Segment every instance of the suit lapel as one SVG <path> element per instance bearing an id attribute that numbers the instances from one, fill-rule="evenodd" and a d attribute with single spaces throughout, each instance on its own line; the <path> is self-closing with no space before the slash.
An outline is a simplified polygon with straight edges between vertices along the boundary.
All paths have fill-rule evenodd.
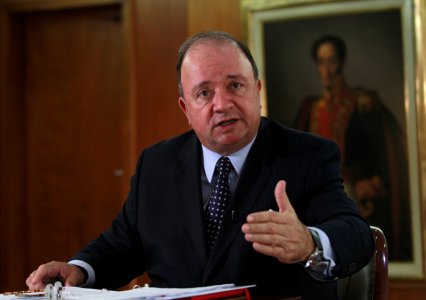
<path id="1" fill-rule="evenodd" d="M 177 197 L 181 202 L 182 216 L 185 220 L 186 227 L 189 233 L 189 237 L 198 256 L 203 265 L 205 264 L 207 259 L 206 254 L 206 249 L 204 233 L 204 229 L 203 208 L 201 196 L 201 183 L 200 172 L 201 154 L 200 145 L 194 134 L 194 138 L 190 140 L 187 144 L 183 146 L 177 157 L 176 166 L 176 184 L 178 191 Z"/>

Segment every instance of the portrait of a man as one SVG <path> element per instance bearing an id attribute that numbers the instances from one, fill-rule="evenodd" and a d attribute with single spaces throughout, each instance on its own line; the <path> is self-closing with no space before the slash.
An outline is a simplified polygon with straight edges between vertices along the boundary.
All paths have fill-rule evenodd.
<path id="1" fill-rule="evenodd" d="M 287 125 L 325 137 L 334 141 L 339 145 L 341 151 L 342 173 L 346 191 L 356 203 L 360 212 L 370 223 L 383 229 L 389 245 L 389 259 L 396 261 L 408 261 L 413 260 L 410 208 L 410 199 L 404 110 L 402 49 L 401 22 L 398 11 L 390 11 L 357 15 L 335 16 L 308 20 L 294 20 L 265 24 L 265 72 L 267 95 L 268 115 L 281 121 Z M 385 40 L 377 41 L 378 36 L 386 36 Z"/>
<path id="2" fill-rule="evenodd" d="M 314 42 L 311 53 L 323 88 L 320 94 L 306 97 L 303 101 L 297 115 L 295 122 L 296 128 L 311 132 L 335 141 L 341 149 L 342 171 L 345 182 L 346 192 L 354 199 L 361 214 L 368 220 L 370 224 L 380 226 L 386 232 L 389 245 L 390 257 L 402 260 L 410 258 L 409 241 L 410 233 L 407 221 L 402 218 L 408 216 L 408 191 L 407 184 L 399 184 L 401 178 L 407 178 L 406 161 L 406 152 L 404 148 L 404 135 L 395 118 L 382 102 L 377 92 L 360 87 L 354 88 L 349 85 L 344 74 L 344 67 L 346 55 L 346 47 L 344 41 L 337 36 L 325 35 Z"/>

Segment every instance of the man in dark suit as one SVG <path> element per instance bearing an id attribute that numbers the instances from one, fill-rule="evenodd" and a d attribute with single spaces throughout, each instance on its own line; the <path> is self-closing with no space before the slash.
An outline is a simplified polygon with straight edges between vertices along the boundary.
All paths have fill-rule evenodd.
<path id="1" fill-rule="evenodd" d="M 260 83 L 256 66 L 247 47 L 224 32 L 205 32 L 191 38 L 184 43 L 179 52 L 177 67 L 180 97 L 179 104 L 194 129 L 177 137 L 159 143 L 145 150 L 138 161 L 128 198 L 112 227 L 76 255 L 69 263 L 53 262 L 42 265 L 28 277 L 27 284 L 31 289 L 42 288 L 48 282 L 59 279 L 66 285 L 80 285 L 113 289 L 123 285 L 144 272 L 149 275 L 153 286 L 166 287 L 190 287 L 224 283 L 257 284 L 254 293 L 281 297 L 301 295 L 306 299 L 337 299 L 335 277 L 350 275 L 368 263 L 374 250 L 374 243 L 369 226 L 358 214 L 352 201 L 345 195 L 340 174 L 338 147 L 332 142 L 284 127 L 269 119 L 260 117 Z"/>

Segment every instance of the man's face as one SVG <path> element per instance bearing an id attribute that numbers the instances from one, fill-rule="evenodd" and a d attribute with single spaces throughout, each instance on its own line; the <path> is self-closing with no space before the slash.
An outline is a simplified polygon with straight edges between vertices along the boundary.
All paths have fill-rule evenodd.
<path id="1" fill-rule="evenodd" d="M 209 149 L 223 155 L 228 155 L 241 149 L 253 139 L 257 133 L 260 121 L 260 94 L 261 84 L 259 80 L 255 79 L 251 65 L 238 46 L 229 42 L 205 41 L 200 41 L 189 49 L 183 61 L 181 71 L 181 80 L 184 97 L 179 97 L 179 104 L 202 144 Z"/>
<path id="2" fill-rule="evenodd" d="M 342 63 L 336 52 L 335 48 L 333 44 L 328 42 L 320 45 L 317 51 L 317 66 L 323 86 L 328 89 L 331 89 L 333 85 L 336 81 L 341 76 L 342 72 Z"/>

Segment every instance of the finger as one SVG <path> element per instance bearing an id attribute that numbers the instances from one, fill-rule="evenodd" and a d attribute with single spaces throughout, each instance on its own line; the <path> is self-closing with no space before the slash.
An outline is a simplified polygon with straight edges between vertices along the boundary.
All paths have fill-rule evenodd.
<path id="1" fill-rule="evenodd" d="M 34 290 L 43 289 L 45 288 L 45 284 L 43 282 L 37 281 L 34 278 L 36 271 L 33 271 L 28 277 L 25 282 L 29 289 L 30 290 Z"/>
<path id="2" fill-rule="evenodd" d="M 31 290 L 33 289 L 32 280 L 32 272 L 27 278 L 25 282 L 28 288 Z"/>
<path id="3" fill-rule="evenodd" d="M 285 245 L 287 241 L 287 239 L 283 236 L 279 234 L 258 234 L 248 233 L 246 234 L 245 235 L 245 239 L 250 242 L 257 243 L 262 243 L 260 244 L 275 246 L 284 244 Z"/>
<path id="4" fill-rule="evenodd" d="M 54 281 L 58 276 L 58 272 L 49 268 L 47 264 L 43 264 L 45 265 L 42 265 L 37 269 L 33 275 L 32 280 L 33 284 L 37 284 L 37 285 L 41 284 L 45 285 L 43 284 L 53 283 Z"/>
<path id="5" fill-rule="evenodd" d="M 286 192 L 286 183 L 284 180 L 280 180 L 277 184 L 275 190 L 275 198 L 279 208 L 280 213 L 284 212 L 288 210 L 293 210 L 293 208 L 290 202 Z"/>
<path id="6" fill-rule="evenodd" d="M 56 262 L 48 262 L 50 263 L 43 264 L 38 267 L 29 277 L 29 282 L 35 289 L 40 288 L 44 288 L 46 284 L 51 283 L 53 283 L 59 279 L 60 271 L 60 263 Z"/>
<path id="7" fill-rule="evenodd" d="M 31 274 L 28 279 L 29 283 L 30 283 L 29 288 L 30 286 L 36 289 L 41 286 L 44 285 L 41 274 L 40 275 L 39 268 L 32 273 Z"/>
<path id="8" fill-rule="evenodd" d="M 257 212 L 249 214 L 247 217 L 247 222 L 250 223 L 257 223 L 274 222 L 281 223 L 279 213 L 269 210 L 267 211 Z"/>
<path id="9" fill-rule="evenodd" d="M 242 230 L 244 233 L 257 234 L 275 234 L 286 235 L 286 230 L 288 230 L 287 226 L 285 226 L 285 223 L 279 222 L 256 222 L 252 223 L 248 223 L 244 224 L 243 223 Z"/>

